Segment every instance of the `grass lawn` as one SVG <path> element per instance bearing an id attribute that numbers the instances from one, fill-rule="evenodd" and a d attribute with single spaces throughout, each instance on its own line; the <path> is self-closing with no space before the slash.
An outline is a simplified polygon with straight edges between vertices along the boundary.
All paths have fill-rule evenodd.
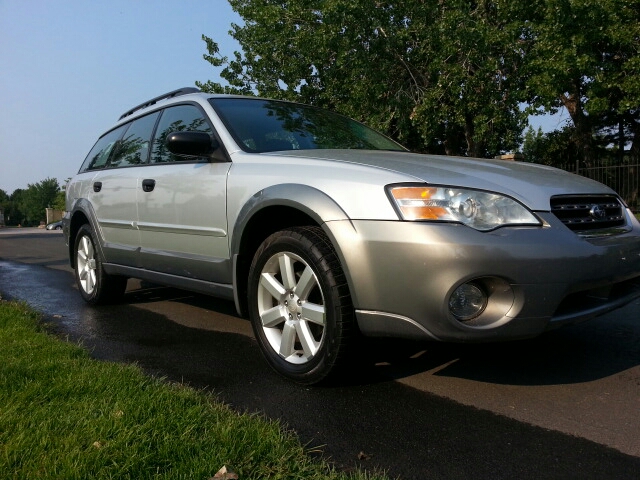
<path id="1" fill-rule="evenodd" d="M 2 478 L 25 479 L 48 478 L 71 479 L 153 479 L 168 478 L 198 480 L 210 480 L 224 465 L 241 479 L 351 479 L 384 478 L 359 472 L 344 473 L 333 471 L 326 463 L 310 458 L 295 436 L 276 422 L 254 415 L 238 414 L 216 400 L 213 396 L 179 385 L 146 376 L 136 366 L 93 361 L 83 348 L 60 340 L 43 331 L 37 314 L 24 305 L 0 300 L 0 470 Z"/>

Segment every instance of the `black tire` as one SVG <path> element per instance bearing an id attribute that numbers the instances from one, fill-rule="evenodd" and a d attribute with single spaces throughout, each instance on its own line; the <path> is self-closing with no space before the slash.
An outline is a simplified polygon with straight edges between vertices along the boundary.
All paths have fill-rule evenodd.
<path id="1" fill-rule="evenodd" d="M 249 273 L 248 298 L 249 312 L 255 336 L 263 354 L 270 366 L 280 374 L 300 384 L 314 384 L 336 376 L 346 358 L 355 330 L 354 310 L 343 270 L 331 242 L 319 227 L 294 227 L 274 234 L 267 238 L 255 253 Z"/>
<path id="2" fill-rule="evenodd" d="M 101 257 L 96 247 L 97 243 L 94 232 L 89 225 L 85 224 L 79 229 L 74 242 L 75 268 L 75 275 L 78 288 L 84 300 L 93 305 L 113 303 L 121 299 L 126 288 L 127 278 L 122 276 L 110 275 L 104 272 Z"/>

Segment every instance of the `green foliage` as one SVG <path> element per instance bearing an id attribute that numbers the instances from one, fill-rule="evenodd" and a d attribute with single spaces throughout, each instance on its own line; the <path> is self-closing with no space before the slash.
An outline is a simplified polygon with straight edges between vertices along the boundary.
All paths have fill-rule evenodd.
<path id="1" fill-rule="evenodd" d="M 203 35 L 208 53 L 203 57 L 216 68 L 227 85 L 216 82 L 196 82 L 205 92 L 251 94 L 300 101 L 334 109 L 385 132 L 413 150 L 439 153 L 490 156 L 516 149 L 529 113 L 552 113 L 564 107 L 572 118 L 572 144 L 577 146 L 581 162 L 588 164 L 596 151 L 595 135 L 616 145 L 621 159 L 628 145 L 636 162 L 640 154 L 640 0 L 533 0 L 527 3 L 502 0 L 479 2 L 428 0 L 409 0 L 402 2 L 359 0 L 229 0 L 245 24 L 232 26 L 230 33 L 240 44 L 243 52 L 235 52 L 231 59 L 220 54 L 216 41 Z M 519 111 L 522 104 L 529 105 L 525 112 Z"/>
<path id="2" fill-rule="evenodd" d="M 3 200 L 0 200 L 0 208 L 2 208 L 4 212 L 5 225 L 17 225 L 23 221 L 24 217 L 19 208 L 24 191 L 21 189 L 17 189 L 10 195 Z"/>
<path id="3" fill-rule="evenodd" d="M 0 189 L 0 209 L 4 211 L 5 224 L 9 226 L 36 226 L 42 221 L 46 220 L 46 208 L 53 208 L 61 211 L 65 211 L 65 190 L 67 185 L 71 178 L 67 178 L 61 189 L 57 179 L 51 178 L 47 178 L 35 184 L 28 184 L 27 189 L 16 189 L 10 196 L 4 191 Z"/>
<path id="4" fill-rule="evenodd" d="M 541 130 L 535 131 L 530 127 L 525 133 L 522 151 L 526 162 L 538 163 L 574 171 L 580 157 L 574 129 L 566 125 L 562 129 L 544 134 Z"/>
<path id="5" fill-rule="evenodd" d="M 550 107 L 566 106 L 570 114 L 583 109 L 585 114 L 596 116 L 611 108 L 619 112 L 637 108 L 640 104 L 640 60 L 639 56 L 640 40 L 640 0 L 548 0 L 541 2 L 532 30 L 536 40 L 531 55 L 530 67 L 532 71 L 531 88 L 535 93 L 534 104 Z"/>
<path id="6" fill-rule="evenodd" d="M 276 2 L 260 0 L 231 0 L 232 6 L 246 22 L 243 26 L 233 25 L 230 33 L 242 46 L 243 53 L 236 52 L 232 61 L 220 55 L 216 42 L 203 35 L 209 53 L 203 57 L 217 68 L 224 67 L 219 75 L 230 84 L 226 86 L 213 82 L 197 84 L 206 91 L 243 93 L 256 92 L 262 96 L 297 100 L 333 109 L 360 120 L 388 134 L 415 150 L 479 156 L 490 156 L 516 148 L 525 119 L 519 109 L 517 93 L 525 43 L 519 40 L 526 34 L 516 20 L 522 7 L 506 1 L 472 3 L 413 0 L 399 3 L 344 0 L 287 0 Z"/>
<path id="7" fill-rule="evenodd" d="M 7 212 L 10 207 L 10 198 L 9 196 L 4 190 L 0 189 L 0 210 L 6 218 L 6 216 Z"/>
<path id="8" fill-rule="evenodd" d="M 589 163 L 594 155 L 594 133 L 622 125 L 621 132 L 637 136 L 640 131 L 640 0 L 538 0 L 531 24 L 533 47 L 528 56 L 527 73 L 530 77 L 528 87 L 532 109 L 541 107 L 550 112 L 564 106 L 571 117 L 575 130 L 575 136 L 583 162 Z M 624 145 L 626 140 L 622 139 L 618 143 Z"/>
<path id="9" fill-rule="evenodd" d="M 51 206 L 55 209 L 63 212 L 66 208 L 65 204 L 66 200 L 66 189 L 68 184 L 71 179 L 71 176 L 65 180 L 65 183 L 57 193 L 55 198 Z"/>
<path id="10" fill-rule="evenodd" d="M 54 200 L 52 204 L 51 203 L 51 207 L 57 210 L 64 211 L 65 209 L 65 191 L 63 190 L 59 190 L 61 191 L 58 191 Z"/>
<path id="11" fill-rule="evenodd" d="M 525 161 L 533 163 L 544 163 L 541 161 L 545 156 L 543 143 L 545 138 L 541 128 L 536 131 L 530 126 L 524 135 L 522 149 L 522 153 L 524 156 Z"/>
<path id="12" fill-rule="evenodd" d="M 46 208 L 56 208 L 59 206 L 62 194 L 62 210 L 64 210 L 64 192 L 60 190 L 60 186 L 55 178 L 47 178 L 35 184 L 29 184 L 25 190 L 19 189 L 14 191 L 8 201 L 4 201 L 5 209 L 5 218 L 7 225 L 35 226 L 46 219 Z"/>
<path id="13" fill-rule="evenodd" d="M 354 479 L 379 478 L 356 472 L 344 474 L 333 471 L 327 464 L 312 460 L 294 435 L 284 430 L 277 422 L 246 414 L 239 414 L 210 396 L 183 386 L 147 377 L 135 366 L 93 361 L 83 349 L 38 332 L 38 316 L 24 305 L 0 301 L 0 413 L 0 469 L 3 478 L 126 479 L 204 479 L 213 477 L 222 466 L 230 467 L 243 479 Z"/>

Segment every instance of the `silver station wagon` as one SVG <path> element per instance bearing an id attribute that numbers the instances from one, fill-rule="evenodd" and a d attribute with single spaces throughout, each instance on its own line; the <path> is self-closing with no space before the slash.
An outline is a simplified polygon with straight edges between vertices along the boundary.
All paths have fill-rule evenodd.
<path id="1" fill-rule="evenodd" d="M 318 383 L 351 361 L 349 355 L 361 335 L 458 342 L 494 341 L 532 337 L 558 326 L 588 319 L 622 306 L 640 296 L 640 224 L 614 190 L 588 179 L 544 166 L 514 162 L 413 154 L 393 141 L 355 121 L 327 111 L 300 104 L 258 98 L 206 94 L 187 87 L 153 99 L 125 113 L 110 131 L 101 136 L 68 186 L 64 229 L 81 296 L 92 305 L 112 301 L 123 295 L 128 277 L 133 277 L 233 300 L 240 315 L 249 317 L 264 357 L 277 372 L 299 383 Z"/>

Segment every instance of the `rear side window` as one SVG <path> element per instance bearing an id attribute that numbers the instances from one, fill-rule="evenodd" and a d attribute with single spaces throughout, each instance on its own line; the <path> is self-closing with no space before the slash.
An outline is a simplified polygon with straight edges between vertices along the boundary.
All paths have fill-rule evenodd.
<path id="1" fill-rule="evenodd" d="M 170 133 L 177 131 L 196 131 L 205 132 L 211 134 L 212 128 L 201 110 L 197 107 L 193 105 L 178 105 L 164 110 L 158 124 L 152 147 L 151 158 L 151 163 L 165 163 L 178 161 L 180 158 L 170 153 L 167 149 L 165 143 L 166 139 Z"/>
<path id="2" fill-rule="evenodd" d="M 152 114 L 139 118 L 130 123 L 121 140 L 117 142 L 115 154 L 111 156 L 107 166 L 109 168 L 123 167 L 144 164 L 148 162 L 150 144 L 152 133 L 159 115 L 159 111 Z"/>
<path id="3" fill-rule="evenodd" d="M 128 125 L 124 125 L 102 136 L 96 143 L 87 156 L 80 169 L 80 172 L 105 168 L 106 164 L 113 153 L 114 147 L 119 139 L 121 138 Z"/>

